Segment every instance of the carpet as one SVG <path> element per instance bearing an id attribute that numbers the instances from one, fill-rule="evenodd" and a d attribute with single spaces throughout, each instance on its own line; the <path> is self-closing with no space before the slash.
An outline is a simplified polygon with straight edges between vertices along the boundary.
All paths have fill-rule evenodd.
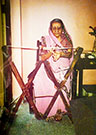
<path id="1" fill-rule="evenodd" d="M 37 120 L 34 115 L 35 114 L 30 114 L 29 111 L 29 107 L 28 103 L 22 103 L 19 108 L 18 113 L 17 111 L 16 117 L 13 122 L 7 134 L 10 135 L 75 135 L 74 125 L 71 122 L 67 115 L 63 116 L 62 120 L 58 122 L 56 121 L 52 121 L 46 122 L 46 120 Z"/>

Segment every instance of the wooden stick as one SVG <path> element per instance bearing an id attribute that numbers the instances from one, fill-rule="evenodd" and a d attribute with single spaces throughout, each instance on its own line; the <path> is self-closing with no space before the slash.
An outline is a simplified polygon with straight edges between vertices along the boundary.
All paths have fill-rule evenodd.
<path id="1" fill-rule="evenodd" d="M 14 63 L 15 62 L 9 61 L 9 63 L 11 67 L 12 72 L 14 75 L 16 79 L 22 90 L 23 94 L 21 96 L 21 100 L 20 98 L 17 106 L 16 105 L 15 111 L 17 111 L 22 99 L 23 99 L 24 94 L 27 100 L 31 106 L 32 107 L 37 119 L 41 119 L 39 118 L 41 117 L 35 105 L 32 100 L 31 96 L 30 96 L 28 88 L 27 88 L 22 79 L 22 78 L 19 73 Z M 19 102 L 20 102 L 20 103 L 19 104 Z"/>
<path id="2" fill-rule="evenodd" d="M 68 78 L 74 67 L 80 57 L 81 54 L 83 50 L 84 49 L 79 47 L 77 51 L 77 52 L 76 56 L 75 56 L 73 61 L 70 67 L 66 73 L 64 77 L 64 79 L 60 84 L 61 89 L 65 84 Z"/>
<path id="3" fill-rule="evenodd" d="M 54 104 L 59 94 L 59 91 L 57 90 L 54 95 L 51 101 L 46 110 L 44 114 L 44 118 L 48 118 L 47 117 Z"/>

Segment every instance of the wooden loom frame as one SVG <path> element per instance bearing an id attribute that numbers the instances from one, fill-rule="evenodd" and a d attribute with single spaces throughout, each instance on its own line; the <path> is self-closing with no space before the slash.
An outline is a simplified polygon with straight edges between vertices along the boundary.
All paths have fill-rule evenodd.
<path id="1" fill-rule="evenodd" d="M 66 108 L 68 117 L 69 117 L 72 122 L 72 116 L 70 108 L 70 104 L 69 106 L 63 94 L 62 89 L 64 86 L 67 80 L 74 68 L 74 67 L 76 64 L 83 50 L 83 48 L 79 48 L 81 47 L 77 48 L 77 54 L 76 54 L 72 63 L 70 67 L 66 73 L 64 77 L 64 80 L 60 83 L 57 82 L 54 75 L 51 70 L 49 66 L 48 65 L 47 61 L 39 61 L 35 69 L 31 72 L 31 76 L 26 84 L 24 84 L 23 80 L 18 71 L 14 63 L 10 57 L 8 59 L 9 64 L 11 68 L 11 70 L 15 77 L 22 91 L 22 93 L 13 110 L 13 113 L 17 114 L 16 113 L 21 103 L 25 96 L 29 104 L 33 110 L 36 118 L 39 119 L 46 119 L 56 100 L 59 95 L 60 95 L 61 98 Z M 56 87 L 57 87 L 57 91 L 55 93 L 53 97 L 44 114 L 43 115 L 42 117 L 40 113 L 38 110 L 35 105 L 29 92 L 30 83 L 31 84 L 32 84 L 36 74 L 38 71 L 42 63 L 44 63 L 44 66 L 47 68 L 49 76 L 51 77 L 51 79 Z"/>

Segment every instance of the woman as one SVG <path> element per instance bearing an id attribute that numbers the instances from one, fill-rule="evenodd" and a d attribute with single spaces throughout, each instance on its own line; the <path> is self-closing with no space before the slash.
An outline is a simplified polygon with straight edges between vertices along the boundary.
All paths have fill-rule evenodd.
<path id="1" fill-rule="evenodd" d="M 64 78 L 64 76 L 70 65 L 72 61 L 73 52 L 72 49 L 73 47 L 71 39 L 65 28 L 63 21 L 57 18 L 50 22 L 49 35 L 41 38 L 41 42 L 42 48 L 40 54 L 40 57 L 42 61 L 48 61 L 48 64 L 56 79 L 59 84 Z M 46 110 L 56 91 L 57 91 L 57 87 L 54 84 L 52 80 L 53 79 L 48 76 L 48 73 L 45 68 L 44 65 L 45 64 L 42 64 L 35 77 L 34 82 L 33 80 L 34 85 L 35 99 L 36 106 L 39 112 L 41 112 L 43 115 Z M 66 113 L 66 109 L 59 95 L 51 110 L 48 115 L 48 117 L 51 116 L 55 115 L 58 110 L 59 110 L 62 112 Z M 69 77 L 65 85 L 67 90 L 62 90 L 63 93 L 66 99 L 68 104 L 69 104 L 69 95 L 71 87 L 70 86 L 70 77 Z M 56 47 L 60 49 L 56 50 L 58 49 L 50 49 L 50 51 L 45 51 L 43 48 L 44 46 L 52 48 Z M 63 48 L 65 49 L 62 49 Z"/>

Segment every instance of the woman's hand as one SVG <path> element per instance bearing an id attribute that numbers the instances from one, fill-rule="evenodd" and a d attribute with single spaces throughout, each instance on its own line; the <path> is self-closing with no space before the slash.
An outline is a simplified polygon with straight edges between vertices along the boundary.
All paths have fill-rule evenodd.
<path id="1" fill-rule="evenodd" d="M 67 50 L 67 52 L 62 51 L 58 51 L 51 49 L 50 51 L 46 53 L 41 56 L 41 60 L 45 61 L 46 60 L 50 57 L 51 57 L 52 54 L 53 59 L 55 62 L 61 57 L 70 58 L 72 55 L 72 50 L 70 49 Z"/>
<path id="2" fill-rule="evenodd" d="M 65 51 L 61 51 L 60 53 L 60 57 L 71 58 L 72 54 L 72 49 L 69 49 Z"/>
<path id="3" fill-rule="evenodd" d="M 54 51 L 52 56 L 54 61 L 56 61 L 61 57 L 70 58 L 72 54 L 72 50 L 70 49 L 68 49 L 67 52 L 61 51 Z"/>
<path id="4" fill-rule="evenodd" d="M 54 52 L 53 47 L 50 51 L 42 55 L 41 56 L 41 60 L 44 61 L 51 57 L 52 56 Z"/>
<path id="5" fill-rule="evenodd" d="M 60 57 L 60 53 L 61 52 L 58 51 L 54 52 L 52 56 L 54 61 L 57 61 Z"/>
<path id="6" fill-rule="evenodd" d="M 41 60 L 44 61 L 51 57 L 52 53 L 52 52 L 49 51 L 48 53 L 44 54 L 41 56 Z"/>

